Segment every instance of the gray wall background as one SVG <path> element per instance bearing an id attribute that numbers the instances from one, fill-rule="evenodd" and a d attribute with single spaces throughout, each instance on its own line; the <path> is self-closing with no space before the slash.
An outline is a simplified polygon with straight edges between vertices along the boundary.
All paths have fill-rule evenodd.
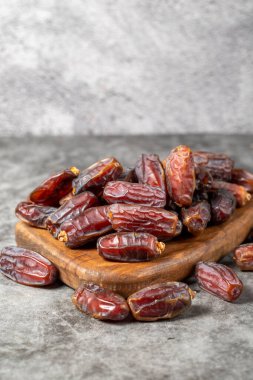
<path id="1" fill-rule="evenodd" d="M 253 132 L 253 0 L 142 0 L 29 0 L 0 0 L 0 135 L 49 134 L 126 134 L 211 132 L 226 133 L 242 133 Z"/>

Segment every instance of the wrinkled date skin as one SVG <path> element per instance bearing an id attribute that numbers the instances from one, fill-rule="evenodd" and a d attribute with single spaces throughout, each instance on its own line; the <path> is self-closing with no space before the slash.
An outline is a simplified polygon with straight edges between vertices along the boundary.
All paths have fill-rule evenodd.
<path id="1" fill-rule="evenodd" d="M 120 203 L 135 204 L 139 204 L 156 207 L 164 207 L 166 203 L 166 193 L 159 188 L 137 183 L 131 183 L 120 181 L 113 181 L 107 183 L 104 189 L 103 198 L 109 203 Z"/>
<path id="2" fill-rule="evenodd" d="M 86 209 L 93 207 L 98 205 L 99 203 L 96 196 L 90 192 L 86 191 L 88 192 L 81 193 L 63 204 L 60 208 L 56 209 L 48 218 L 46 222 L 47 229 L 49 230 L 52 235 L 56 237 L 58 229 L 63 222 L 70 219 L 76 218 L 82 215 Z"/>
<path id="3" fill-rule="evenodd" d="M 243 169 L 238 168 L 234 168 L 232 171 L 232 182 L 242 186 L 250 193 L 253 193 L 253 173 L 251 173 Z"/>
<path id="4" fill-rule="evenodd" d="M 29 197 L 29 200 L 39 205 L 58 207 L 60 199 L 67 195 L 72 189 L 72 182 L 74 178 L 76 178 L 79 173 L 78 169 L 72 166 L 71 168 L 60 172 L 52 176 L 46 180 L 40 185 L 32 191 Z"/>
<path id="5" fill-rule="evenodd" d="M 225 182 L 221 181 L 214 181 L 212 185 L 212 189 L 215 190 L 222 189 L 230 191 L 234 196 L 238 207 L 243 207 L 251 198 L 251 194 L 247 192 L 245 188 L 242 186 L 232 183 Z"/>
<path id="6" fill-rule="evenodd" d="M 196 169 L 203 168 L 207 169 L 214 179 L 219 180 L 229 181 L 231 180 L 233 165 L 234 167 L 234 161 L 224 154 L 218 153 L 209 152 L 201 151 L 194 151 L 193 156 L 194 162 Z"/>
<path id="7" fill-rule="evenodd" d="M 98 207 L 93 207 L 86 210 L 83 215 L 73 219 L 68 220 L 60 225 L 60 231 L 58 235 L 58 239 L 64 242 L 68 247 L 73 248 L 81 246 L 86 244 L 87 242 L 92 241 L 101 236 L 111 231 L 112 227 L 110 222 L 107 216 L 107 206 L 100 206 Z"/>
<path id="8" fill-rule="evenodd" d="M 235 210 L 236 206 L 236 200 L 232 193 L 226 190 L 221 189 L 210 194 L 210 202 L 212 219 L 212 223 L 217 224 L 223 223 L 224 222 L 228 220 Z"/>
<path id="9" fill-rule="evenodd" d="M 90 189 L 94 187 L 103 187 L 108 181 L 112 181 L 117 179 L 123 172 L 123 168 L 119 162 L 113 157 L 109 157 L 95 163 L 80 173 L 80 174 L 73 182 L 73 194 L 78 194 L 83 191 Z"/>
<path id="10" fill-rule="evenodd" d="M 236 274 L 232 269 L 224 265 L 213 262 L 199 262 L 196 267 L 195 275 L 199 286 L 204 290 L 226 301 L 231 302 L 235 301 L 241 294 L 243 289 L 243 285 L 241 281 Z"/>
<path id="11" fill-rule="evenodd" d="M 15 212 L 16 216 L 21 220 L 27 223 L 32 226 L 40 228 L 46 228 L 46 221 L 49 216 L 58 209 L 56 208 L 47 206 L 43 206 L 37 205 L 31 202 L 20 202 L 16 207 Z"/>
<path id="12" fill-rule="evenodd" d="M 176 213 L 168 211 L 158 208 L 139 205 L 134 205 L 114 204 L 107 207 L 107 214 L 109 219 L 112 224 L 113 229 L 119 232 L 129 231 L 136 232 L 146 232 L 151 234 L 164 240 L 170 239 L 180 234 L 182 229 L 182 223 L 180 222 Z"/>
<path id="13" fill-rule="evenodd" d="M 238 247 L 235 251 L 234 256 L 233 258 L 236 264 L 240 269 L 242 271 L 253 271 L 253 243 L 247 243 L 249 244 L 244 244 Z"/>
<path id="14" fill-rule="evenodd" d="M 98 251 L 100 255 L 104 258 L 108 260 L 127 262 L 133 262 L 148 261 L 153 259 L 159 257 L 165 248 L 165 244 L 158 241 L 156 237 L 147 233 L 143 233 L 128 232 L 124 233 L 116 233 L 104 236 L 98 239 L 97 246 Z"/>
<path id="15" fill-rule="evenodd" d="M 155 321 L 161 319 L 171 319 L 185 312 L 191 305 L 192 298 L 194 298 L 195 294 L 186 284 L 178 282 L 169 282 L 165 283 L 162 283 L 149 286 L 131 295 L 127 300 L 129 306 L 134 318 L 140 321 Z"/>
<path id="16" fill-rule="evenodd" d="M 77 289 L 72 297 L 72 301 L 77 308 L 82 312 L 94 318 L 102 320 L 106 320 L 119 321 L 123 320 L 127 318 L 129 314 L 129 309 L 126 300 L 121 296 L 109 290 L 94 284 L 81 285 L 78 289 Z"/>
<path id="17" fill-rule="evenodd" d="M 0 253 L 0 272 L 12 280 L 19 283 L 24 285 L 35 286 L 44 286 L 52 284 L 57 280 L 58 275 L 58 271 L 56 267 L 48 260 L 39 254 L 33 251 L 18 247 L 10 246 L 2 249 Z"/>
<path id="18" fill-rule="evenodd" d="M 178 206 L 183 207 L 187 207 L 191 205 L 194 191 L 196 186 L 194 164 L 191 149 L 186 146 L 180 145 L 171 151 L 168 157 L 164 160 L 164 164 L 167 187 L 168 193 L 170 197 Z"/>
<path id="19" fill-rule="evenodd" d="M 210 206 L 208 202 L 206 201 L 201 201 L 196 203 L 188 208 L 187 209 L 183 208 L 181 212 L 183 225 L 185 225 L 187 229 L 190 233 L 194 235 L 202 233 L 204 231 L 211 219 L 211 215 Z"/>
<path id="20" fill-rule="evenodd" d="M 165 179 L 165 175 L 163 167 L 157 154 L 142 154 L 136 164 L 135 168 L 135 172 L 137 179 L 139 183 L 145 184 L 156 187 L 159 187 L 161 190 L 166 191 Z"/>

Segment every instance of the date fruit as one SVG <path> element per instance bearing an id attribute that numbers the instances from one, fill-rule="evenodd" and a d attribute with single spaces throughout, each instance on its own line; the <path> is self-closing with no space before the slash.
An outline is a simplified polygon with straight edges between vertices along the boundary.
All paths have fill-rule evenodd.
<path id="1" fill-rule="evenodd" d="M 74 194 L 72 192 L 71 190 L 71 192 L 67 194 L 67 195 L 60 199 L 59 204 L 60 206 L 64 204 L 64 203 L 68 201 L 74 197 Z"/>
<path id="2" fill-rule="evenodd" d="M 236 200 L 237 206 L 240 207 L 244 206 L 251 198 L 251 194 L 247 192 L 245 188 L 242 186 L 232 183 L 225 182 L 221 181 L 214 181 L 212 185 L 212 189 L 215 190 L 222 189 L 230 191 L 234 196 Z"/>
<path id="3" fill-rule="evenodd" d="M 249 244 L 244 244 L 239 246 L 235 251 L 234 256 L 233 258 L 236 264 L 240 269 L 242 271 L 253 271 L 253 243 L 247 243 Z"/>
<path id="4" fill-rule="evenodd" d="M 77 308 L 82 312 L 94 318 L 102 320 L 106 320 L 119 321 L 123 320 L 127 318 L 129 314 L 129 308 L 125 299 L 121 296 L 109 290 L 94 284 L 86 284 L 80 286 L 75 292 L 72 297 L 72 301 Z"/>
<path id="5" fill-rule="evenodd" d="M 58 276 L 58 271 L 56 267 L 48 260 L 36 252 L 26 249 L 18 247 L 13 246 L 9 246 L 2 249 L 0 253 L 0 272 L 12 280 L 24 285 L 37 286 L 43 286 L 53 284 L 56 280 Z"/>
<path id="6" fill-rule="evenodd" d="M 141 321 L 155 321 L 161 319 L 171 319 L 185 312 L 191 305 L 192 298 L 194 298 L 195 294 L 186 284 L 179 282 L 167 282 L 149 286 L 135 293 L 128 297 L 127 301 L 131 311 L 135 319 Z"/>
<path id="7" fill-rule="evenodd" d="M 211 215 L 210 206 L 208 202 L 204 200 L 196 203 L 188 208 L 183 208 L 181 212 L 183 225 L 185 225 L 187 229 L 191 234 L 195 235 L 200 233 L 204 231 L 211 219 Z"/>
<path id="8" fill-rule="evenodd" d="M 96 196 L 90 192 L 86 191 L 88 192 L 81 193 L 63 204 L 60 208 L 56 209 L 48 218 L 46 222 L 47 228 L 53 236 L 57 237 L 57 232 L 61 224 L 67 220 L 75 218 L 83 215 L 84 211 L 87 209 L 98 205 L 98 201 Z"/>
<path id="9" fill-rule="evenodd" d="M 73 194 L 79 194 L 79 193 L 94 187 L 103 187 L 108 181 L 112 181 L 117 179 L 122 173 L 123 169 L 120 163 L 113 157 L 109 157 L 95 163 L 86 169 L 82 171 L 78 177 L 73 180 Z"/>
<path id="10" fill-rule="evenodd" d="M 251 173 L 243 169 L 238 168 L 234 168 L 232 171 L 232 182 L 242 186 L 250 193 L 253 193 L 253 173 Z"/>
<path id="11" fill-rule="evenodd" d="M 16 207 L 15 212 L 16 216 L 21 220 L 27 223 L 32 226 L 40 228 L 46 228 L 46 221 L 48 217 L 49 216 L 58 209 L 55 209 L 57 208 L 47 206 L 43 206 L 37 205 L 31 202 L 27 202 L 23 201 L 25 202 L 20 202 Z"/>
<path id="12" fill-rule="evenodd" d="M 236 200 L 232 193 L 224 189 L 220 189 L 210 194 L 210 204 L 211 208 L 212 222 L 215 224 L 219 224 L 224 222 L 228 220 L 233 213 L 236 207 Z"/>
<path id="13" fill-rule="evenodd" d="M 233 165 L 234 167 L 234 161 L 225 154 L 209 152 L 201 151 L 194 151 L 193 156 L 195 167 L 196 169 L 203 168 L 207 169 L 214 179 L 219 180 L 229 181 L 231 180 Z"/>
<path id="14" fill-rule="evenodd" d="M 148 261 L 153 259 L 159 257 L 165 248 L 165 244 L 158 241 L 156 237 L 147 233 L 143 233 L 128 232 L 124 233 L 115 233 L 104 236 L 98 239 L 97 246 L 98 251 L 100 255 L 104 258 L 108 260 L 127 262 L 131 262 Z"/>
<path id="15" fill-rule="evenodd" d="M 199 262 L 196 267 L 195 275 L 199 286 L 204 290 L 226 301 L 232 302 L 236 300 L 241 294 L 243 289 L 243 285 L 241 281 L 236 274 L 232 269 L 224 265 L 213 262 Z"/>
<path id="16" fill-rule="evenodd" d="M 195 167 L 196 183 L 196 190 L 200 192 L 205 192 L 211 190 L 212 186 L 213 180 L 212 176 L 208 170 L 203 167 Z"/>
<path id="17" fill-rule="evenodd" d="M 196 186 L 194 165 L 192 153 L 190 148 L 184 145 L 180 145 L 171 151 L 168 157 L 164 160 L 164 164 L 167 187 L 168 193 L 170 197 L 178 206 L 183 207 L 187 207 L 191 205 L 194 191 Z"/>
<path id="18" fill-rule="evenodd" d="M 33 190 L 29 196 L 29 200 L 39 205 L 58 207 L 60 199 L 67 195 L 72 189 L 72 183 L 73 179 L 77 177 L 79 173 L 78 169 L 74 167 L 70 167 L 72 168 L 57 173 L 46 180 L 40 185 Z"/>
<path id="19" fill-rule="evenodd" d="M 166 203 L 166 193 L 159 188 L 137 183 L 132 183 L 120 181 L 111 181 L 106 184 L 103 194 L 103 198 L 110 204 L 115 203 L 139 204 L 156 207 L 164 207 Z"/>
<path id="20" fill-rule="evenodd" d="M 118 176 L 117 180 L 122 181 L 133 183 L 137 182 L 137 179 L 135 173 L 135 169 L 133 168 L 125 168 L 122 173 Z"/>
<path id="21" fill-rule="evenodd" d="M 182 223 L 180 222 L 176 213 L 168 211 L 158 208 L 139 205 L 113 204 L 107 207 L 107 215 L 112 225 L 113 229 L 119 232 L 129 231 L 136 232 L 146 232 L 165 240 L 170 239 L 180 234 L 182 229 Z"/>
<path id="22" fill-rule="evenodd" d="M 161 188 L 161 190 L 166 191 L 165 179 L 165 175 L 163 167 L 157 154 L 142 154 L 136 164 L 135 169 L 135 173 L 139 183 L 148 185 Z"/>
<path id="23" fill-rule="evenodd" d="M 86 244 L 88 242 L 92 241 L 101 236 L 111 231 L 112 227 L 110 222 L 107 216 L 107 206 L 101 206 L 97 207 L 93 207 L 88 209 L 80 216 L 73 219 L 68 220 L 62 223 L 60 227 L 60 231 L 58 235 L 58 240 L 65 242 L 66 245 L 71 248 L 79 247 Z"/>

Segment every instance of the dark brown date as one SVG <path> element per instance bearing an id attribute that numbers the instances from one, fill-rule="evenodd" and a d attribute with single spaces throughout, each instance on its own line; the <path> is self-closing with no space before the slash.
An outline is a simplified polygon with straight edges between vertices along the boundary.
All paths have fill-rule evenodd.
<path id="1" fill-rule="evenodd" d="M 199 262 L 196 267 L 195 275 L 199 286 L 204 290 L 226 301 L 232 302 L 236 300 L 240 295 L 243 289 L 243 285 L 241 281 L 236 274 L 232 269 L 224 265 L 213 262 Z"/>
<path id="2" fill-rule="evenodd" d="M 108 181 L 112 181 L 117 179 L 121 175 L 123 171 L 121 164 L 113 157 L 109 157 L 95 163 L 86 169 L 82 171 L 78 177 L 73 181 L 73 194 L 77 194 L 91 188 L 97 187 L 102 188 Z"/>
<path id="3" fill-rule="evenodd" d="M 79 170 L 74 167 L 70 167 L 72 168 L 57 173 L 46 180 L 32 191 L 29 197 L 29 200 L 39 205 L 58 207 L 59 205 L 59 201 L 72 190 L 72 180 L 79 174 Z"/>
<path id="4" fill-rule="evenodd" d="M 195 172 L 193 159 L 191 149 L 186 146 L 180 145 L 171 151 L 168 157 L 164 160 L 164 164 L 167 187 L 168 193 L 173 202 L 175 202 L 178 206 L 183 207 L 187 207 L 191 205 L 194 191 L 196 186 L 195 181 Z"/>
<path id="5" fill-rule="evenodd" d="M 165 240 L 170 239 L 180 234 L 182 229 L 182 223 L 180 222 L 176 213 L 168 211 L 158 208 L 139 205 L 134 205 L 114 204 L 107 207 L 107 214 L 109 219 L 112 224 L 113 229 L 120 232 L 128 231 L 139 232 L 145 232 L 153 234 L 155 236 Z"/>
<path id="6" fill-rule="evenodd" d="M 195 167 L 196 181 L 196 190 L 201 192 L 205 192 L 211 190 L 213 181 L 212 175 L 210 173 L 206 168 L 202 167 Z"/>
<path id="7" fill-rule="evenodd" d="M 58 239 L 64 242 L 68 247 L 73 248 L 81 246 L 86 244 L 87 242 L 95 240 L 99 237 L 111 231 L 112 227 L 110 222 L 107 216 L 107 206 L 100 206 L 98 207 L 93 207 L 86 210 L 83 215 L 73 219 L 65 221 L 60 227 L 60 231 L 58 235 Z"/>
<path id="8" fill-rule="evenodd" d="M 211 216 L 212 223 L 217 224 L 223 223 L 224 222 L 228 220 L 233 213 L 236 207 L 236 200 L 232 193 L 226 190 L 222 189 L 221 189 L 209 194 L 211 195 L 210 196 Z"/>
<path id="9" fill-rule="evenodd" d="M 133 168 L 125 168 L 122 173 L 121 173 L 117 179 L 117 180 L 122 181 L 134 183 L 138 182 L 135 173 L 135 169 Z"/>
<path id="10" fill-rule="evenodd" d="M 98 239 L 97 246 L 98 251 L 100 255 L 104 258 L 108 260 L 127 262 L 131 262 L 148 261 L 153 259 L 159 257 L 165 248 L 165 244 L 158 241 L 156 237 L 147 233 L 143 233 L 128 232 L 124 233 L 116 233 L 107 235 Z"/>
<path id="11" fill-rule="evenodd" d="M 46 222 L 47 228 L 53 236 L 57 237 L 57 232 L 59 232 L 59 228 L 61 224 L 67 220 L 71 219 L 76 218 L 84 214 L 85 210 L 92 207 L 97 206 L 99 202 L 98 201 L 96 196 L 90 192 L 86 191 L 88 192 L 81 193 L 63 204 L 60 208 L 56 209 L 48 218 Z"/>
<path id="12" fill-rule="evenodd" d="M 239 246 L 235 251 L 234 256 L 233 258 L 236 264 L 240 269 L 242 271 L 253 271 L 253 243 L 247 243 L 249 244 L 244 244 Z"/>
<path id="13" fill-rule="evenodd" d="M 165 175 L 163 167 L 157 154 L 142 154 L 136 164 L 135 169 L 135 173 L 139 183 L 144 184 L 151 185 L 149 186 L 159 187 L 161 190 L 166 191 L 165 180 Z"/>
<path id="14" fill-rule="evenodd" d="M 143 184 L 136 183 L 132 183 L 120 181 L 111 181 L 106 184 L 103 194 L 103 198 L 109 203 L 120 203 L 135 204 L 139 204 L 156 207 L 164 207 L 166 203 L 166 192 L 157 187 L 154 187 Z"/>
<path id="15" fill-rule="evenodd" d="M 43 286 L 51 284 L 55 282 L 58 276 L 58 271 L 56 267 L 48 260 L 39 254 L 33 251 L 18 247 L 10 246 L 2 249 L 0 253 L 0 272 L 12 280 L 24 285 L 37 286 Z"/>
<path id="16" fill-rule="evenodd" d="M 236 200 L 237 206 L 240 207 L 244 206 L 251 198 L 250 192 L 249 194 L 244 187 L 233 183 L 231 183 L 220 181 L 214 181 L 212 185 L 212 189 L 215 190 L 222 189 L 230 191 L 234 196 Z"/>
<path id="17" fill-rule="evenodd" d="M 35 227 L 42 228 L 46 228 L 46 221 L 48 217 L 49 216 L 58 209 L 56 208 L 47 206 L 43 206 L 37 205 L 31 202 L 20 202 L 16 207 L 15 212 L 16 216 L 21 220 Z"/>
<path id="18" fill-rule="evenodd" d="M 201 151 L 194 151 L 193 156 L 194 162 L 196 169 L 203 168 L 207 169 L 214 179 L 227 181 L 231 180 L 233 165 L 234 167 L 234 161 L 225 154 L 209 152 Z"/>
<path id="19" fill-rule="evenodd" d="M 183 225 L 185 225 L 187 229 L 190 233 L 194 235 L 199 234 L 205 230 L 207 226 L 211 219 L 211 215 L 210 206 L 208 202 L 204 200 L 196 203 L 188 208 L 187 209 L 183 208 L 181 212 Z"/>
<path id="20" fill-rule="evenodd" d="M 88 284 L 84 285 L 81 285 L 75 292 L 72 297 L 72 301 L 77 308 L 82 312 L 94 318 L 102 320 L 106 320 L 119 321 L 124 320 L 129 314 L 129 309 L 126 300 L 121 296 L 109 290 L 94 284 Z"/>
<path id="21" fill-rule="evenodd" d="M 186 284 L 178 282 L 167 282 L 149 286 L 131 295 L 127 300 L 129 306 L 134 318 L 140 321 L 155 321 L 161 319 L 171 319 L 185 312 L 191 305 L 192 298 L 195 298 L 195 293 Z"/>
<path id="22" fill-rule="evenodd" d="M 238 168 L 234 168 L 232 171 L 232 182 L 242 186 L 250 193 L 253 193 L 253 173 L 251 173 L 243 169 Z"/>

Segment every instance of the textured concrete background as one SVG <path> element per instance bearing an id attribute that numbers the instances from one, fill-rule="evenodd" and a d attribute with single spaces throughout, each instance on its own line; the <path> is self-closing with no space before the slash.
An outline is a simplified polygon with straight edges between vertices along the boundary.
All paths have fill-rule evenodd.
<path id="1" fill-rule="evenodd" d="M 105 0 L 101 1 L 89 0 L 0 0 L 0 135 L 89 134 L 167 133 L 204 132 L 242 133 L 253 132 L 253 0 L 198 0 L 194 1 L 184 0 Z"/>

